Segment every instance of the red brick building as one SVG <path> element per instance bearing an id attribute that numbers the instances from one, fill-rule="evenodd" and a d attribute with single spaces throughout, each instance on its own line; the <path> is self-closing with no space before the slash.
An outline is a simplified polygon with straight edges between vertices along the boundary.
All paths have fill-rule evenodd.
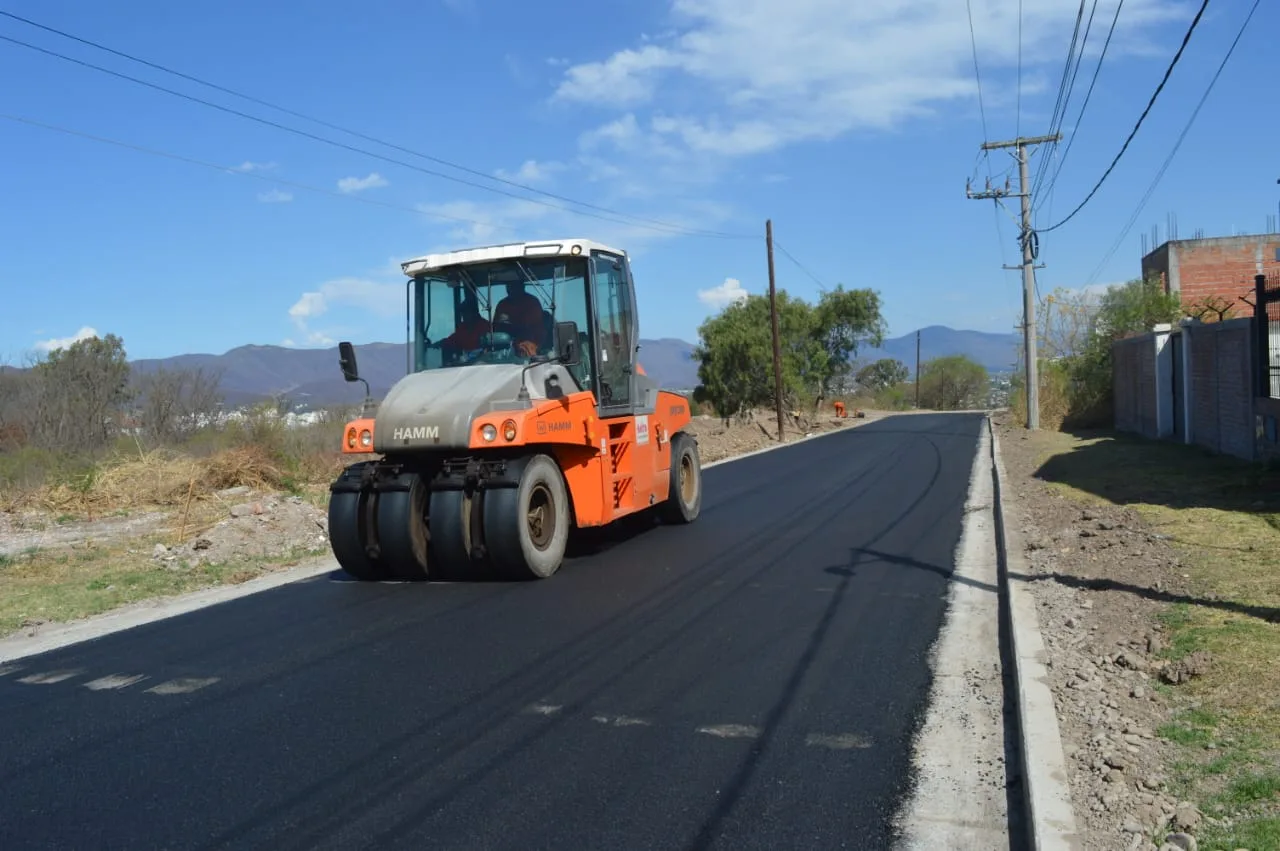
<path id="1" fill-rule="evenodd" d="M 1142 277 L 1155 276 L 1163 283 L 1166 292 L 1180 293 L 1183 306 L 1189 308 L 1204 305 L 1207 299 L 1219 299 L 1232 303 L 1233 308 L 1227 317 L 1241 317 L 1251 315 L 1251 309 L 1240 297 L 1247 297 L 1252 302 L 1255 275 L 1280 276 L 1280 233 L 1258 235 L 1176 240 L 1165 242 L 1141 259 Z M 1216 313 L 1205 318 L 1217 318 Z"/>

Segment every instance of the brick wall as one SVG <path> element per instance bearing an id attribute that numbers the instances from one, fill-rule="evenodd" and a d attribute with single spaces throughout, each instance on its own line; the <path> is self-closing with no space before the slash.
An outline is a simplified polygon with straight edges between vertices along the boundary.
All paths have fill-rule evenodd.
<path id="1" fill-rule="evenodd" d="M 1189 369 L 1184 372 L 1183 398 L 1189 408 L 1183 428 L 1193 442 L 1212 451 L 1248 459 L 1256 458 L 1257 438 L 1252 360 L 1252 318 L 1185 325 L 1178 332 L 1189 360 Z M 1117 342 L 1112 346 L 1115 429 L 1153 439 L 1161 437 L 1157 412 L 1161 395 L 1171 398 L 1175 371 L 1171 362 L 1159 368 L 1155 334 L 1146 334 Z"/>
<path id="2" fill-rule="evenodd" d="M 1255 450 L 1254 401 L 1251 357 L 1252 319 L 1238 319 L 1225 322 L 1186 326 L 1183 330 L 1185 343 L 1190 355 L 1190 373 L 1187 391 L 1191 415 L 1190 430 L 1193 443 L 1217 452 L 1252 460 Z"/>
<path id="3" fill-rule="evenodd" d="M 1158 436 L 1156 414 L 1156 359 L 1152 335 L 1148 334 L 1119 341 L 1114 344 L 1112 353 L 1114 422 L 1116 430 L 1139 434 L 1145 437 L 1154 438 Z"/>
<path id="4" fill-rule="evenodd" d="M 1179 292 L 1184 306 L 1190 306 L 1211 297 L 1226 299 L 1234 304 L 1230 318 L 1249 316 L 1252 308 L 1239 300 L 1242 296 L 1251 298 L 1260 260 L 1263 274 L 1280 274 L 1280 234 L 1169 241 L 1142 258 L 1143 277 L 1154 276 L 1161 280 L 1166 290 Z"/>

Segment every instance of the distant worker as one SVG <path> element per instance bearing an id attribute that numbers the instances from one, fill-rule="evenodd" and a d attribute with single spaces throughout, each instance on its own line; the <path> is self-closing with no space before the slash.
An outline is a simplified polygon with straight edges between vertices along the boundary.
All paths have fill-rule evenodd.
<path id="1" fill-rule="evenodd" d="M 506 284 L 507 296 L 498 303 L 493 312 L 495 325 L 510 324 L 516 349 L 521 355 L 530 357 L 536 355 L 540 346 L 539 342 L 544 337 L 543 312 L 541 304 L 535 296 L 527 292 L 523 282 L 514 281 Z"/>

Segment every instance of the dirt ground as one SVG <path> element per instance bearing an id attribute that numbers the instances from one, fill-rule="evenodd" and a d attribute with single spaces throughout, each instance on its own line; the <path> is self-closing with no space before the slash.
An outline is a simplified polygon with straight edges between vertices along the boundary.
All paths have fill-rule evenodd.
<path id="1" fill-rule="evenodd" d="M 1168 630 L 1170 601 L 1214 597 L 1193 581 L 1193 574 L 1169 534 L 1154 529 L 1136 507 L 1114 504 L 1103 496 L 1086 502 L 1047 483 L 1044 465 L 1057 444 L 1008 424 L 1006 416 L 995 417 L 1003 460 L 1009 476 L 1010 520 L 1023 528 L 1041 628 L 1051 662 L 1051 683 L 1068 760 L 1076 817 L 1088 849 L 1239 848 L 1234 844 L 1210 844 L 1205 835 L 1229 827 L 1226 820 L 1217 821 L 1180 796 L 1188 787 L 1180 781 L 1188 762 L 1187 750 L 1179 743 L 1175 690 L 1205 675 L 1215 662 L 1207 652 L 1169 653 L 1170 644 L 1184 639 Z M 1205 748 L 1230 747 L 1230 738 Z"/>

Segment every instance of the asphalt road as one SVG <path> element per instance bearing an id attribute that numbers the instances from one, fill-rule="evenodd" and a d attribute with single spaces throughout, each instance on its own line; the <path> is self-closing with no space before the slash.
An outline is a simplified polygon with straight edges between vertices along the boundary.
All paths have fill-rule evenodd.
<path id="1" fill-rule="evenodd" d="M 447 848 L 452 849 L 883 848 L 910 777 L 910 742 L 928 693 L 927 651 L 939 630 L 981 416 L 912 414 L 706 470 L 703 514 L 691 527 L 656 527 L 574 559 L 549 581 L 517 584 L 366 585 L 323 576 L 21 661 L 0 675 L 0 848 Z"/>

